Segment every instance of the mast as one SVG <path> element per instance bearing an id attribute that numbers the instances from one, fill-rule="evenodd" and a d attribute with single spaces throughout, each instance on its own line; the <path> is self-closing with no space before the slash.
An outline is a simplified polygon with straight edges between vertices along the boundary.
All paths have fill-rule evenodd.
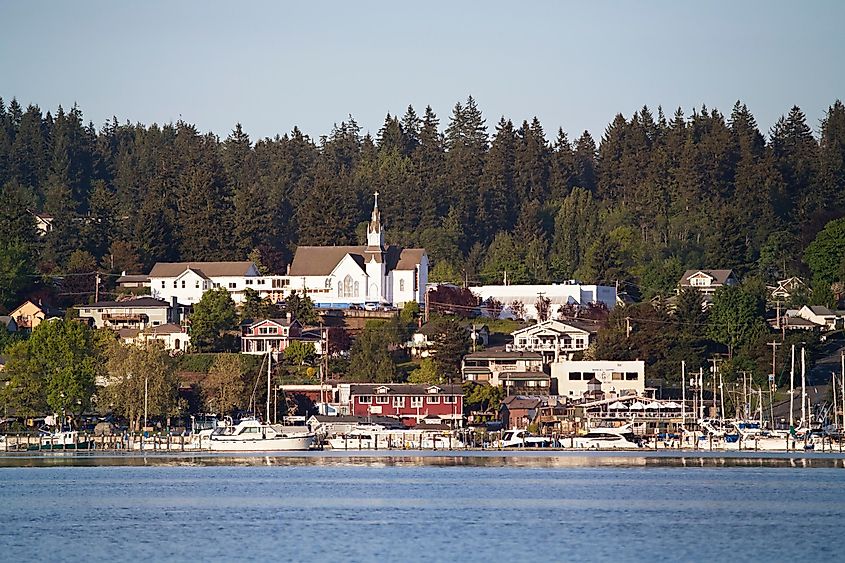
<path id="1" fill-rule="evenodd" d="M 801 384 L 802 390 L 801 413 L 801 425 L 802 427 L 807 423 L 806 414 L 807 401 L 806 386 L 806 377 L 805 354 L 805 349 L 802 345 L 801 354 Z"/>
<path id="2" fill-rule="evenodd" d="M 841 391 L 840 396 L 843 402 L 842 417 L 842 425 L 840 428 L 840 434 L 845 431 L 845 352 L 843 352 L 841 356 L 841 369 L 840 382 L 841 386 L 840 391 Z"/>
<path id="3" fill-rule="evenodd" d="M 681 365 L 682 375 L 681 379 L 682 385 L 682 425 L 685 426 L 686 418 L 686 395 L 685 390 L 686 386 L 685 379 L 686 375 L 685 368 L 685 361 L 682 360 Z"/>
<path id="4" fill-rule="evenodd" d="M 833 415 L 832 417 L 834 425 L 836 423 L 837 401 L 836 381 L 836 377 L 835 372 L 831 372 L 831 382 L 833 398 Z"/>
<path id="5" fill-rule="evenodd" d="M 266 412 L 266 416 L 265 423 L 270 425 L 270 407 L 271 385 L 271 375 L 272 353 L 272 348 L 269 348 L 268 353 L 268 360 L 267 383 L 267 389 Z"/>
<path id="6" fill-rule="evenodd" d="M 793 406 L 794 400 L 794 386 L 795 364 L 795 347 L 794 343 L 791 347 L 791 359 L 790 382 L 790 395 L 789 418 L 789 425 L 791 428 L 794 424 Z"/>

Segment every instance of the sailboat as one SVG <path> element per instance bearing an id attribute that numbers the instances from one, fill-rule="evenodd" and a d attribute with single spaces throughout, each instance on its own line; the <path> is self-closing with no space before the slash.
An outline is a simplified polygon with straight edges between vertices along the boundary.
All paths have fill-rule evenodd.
<path id="1" fill-rule="evenodd" d="M 272 359 L 272 351 L 268 351 L 266 419 L 264 423 L 253 417 L 242 419 L 237 425 L 221 427 L 214 430 L 207 439 L 208 448 L 213 451 L 253 451 L 260 452 L 309 450 L 314 443 L 315 435 L 307 431 L 290 431 L 282 426 L 270 424 L 271 369 Z"/>

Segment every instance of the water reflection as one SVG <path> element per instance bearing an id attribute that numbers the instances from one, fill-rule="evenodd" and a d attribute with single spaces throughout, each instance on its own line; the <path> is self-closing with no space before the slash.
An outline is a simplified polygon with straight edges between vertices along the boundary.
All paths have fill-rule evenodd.
<path id="1" fill-rule="evenodd" d="M 845 457 L 834 454 L 774 454 L 739 453 L 730 455 L 703 453 L 672 454 L 651 452 L 637 453 L 585 452 L 571 453 L 531 452 L 324 452 L 305 452 L 225 454 L 196 453 L 174 454 L 92 454 L 68 452 L 13 454 L 0 457 L 0 467 L 143 466 L 173 467 L 186 466 L 255 466 L 400 467 L 470 467 L 509 468 L 646 467 L 755 467 L 778 468 L 845 468 Z"/>

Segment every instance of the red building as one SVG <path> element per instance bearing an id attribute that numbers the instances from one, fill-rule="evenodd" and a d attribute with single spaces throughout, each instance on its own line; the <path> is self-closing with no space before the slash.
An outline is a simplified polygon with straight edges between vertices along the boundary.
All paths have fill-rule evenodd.
<path id="1" fill-rule="evenodd" d="M 241 352 L 248 354 L 262 354 L 270 350 L 281 352 L 294 340 L 301 340 L 302 330 L 300 323 L 296 320 L 284 319 L 262 319 L 247 325 L 242 325 L 241 340 Z"/>
<path id="2" fill-rule="evenodd" d="M 414 425 L 427 416 L 437 416 L 445 420 L 455 421 L 455 425 L 460 425 L 463 418 L 463 391 L 460 384 L 426 385 L 389 383 L 391 384 L 350 384 L 349 402 L 351 414 L 358 416 L 367 416 L 371 415 L 400 417 L 408 426 Z"/>

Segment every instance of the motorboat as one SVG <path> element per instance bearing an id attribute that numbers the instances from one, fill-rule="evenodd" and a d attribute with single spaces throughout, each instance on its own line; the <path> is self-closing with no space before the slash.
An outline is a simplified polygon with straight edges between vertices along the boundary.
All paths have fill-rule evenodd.
<path id="1" fill-rule="evenodd" d="M 199 446 L 214 451 L 296 451 L 309 450 L 315 442 L 315 435 L 307 430 L 299 431 L 277 425 L 265 424 L 254 418 L 247 418 L 240 421 L 237 425 L 231 426 L 218 427 L 203 439 Z"/>
<path id="2" fill-rule="evenodd" d="M 582 436 L 577 436 L 571 439 L 569 444 L 564 441 L 564 446 L 569 446 L 576 449 L 637 449 L 641 447 L 641 444 L 632 431 L 630 425 L 626 425 L 621 427 L 599 427 L 592 429 L 586 434 Z"/>
<path id="3" fill-rule="evenodd" d="M 524 429 L 514 429 L 506 431 L 502 434 L 501 439 L 494 442 L 492 447 L 500 448 L 529 447 L 533 448 L 546 447 L 553 447 L 554 441 L 551 437 L 541 436 L 536 436 Z"/>
<path id="4" fill-rule="evenodd" d="M 464 448 L 465 444 L 449 432 L 439 431 L 411 429 L 389 429 L 379 425 L 360 425 L 353 428 L 348 432 L 334 436 L 327 440 L 327 444 L 334 450 L 418 449 L 446 450 Z"/>

